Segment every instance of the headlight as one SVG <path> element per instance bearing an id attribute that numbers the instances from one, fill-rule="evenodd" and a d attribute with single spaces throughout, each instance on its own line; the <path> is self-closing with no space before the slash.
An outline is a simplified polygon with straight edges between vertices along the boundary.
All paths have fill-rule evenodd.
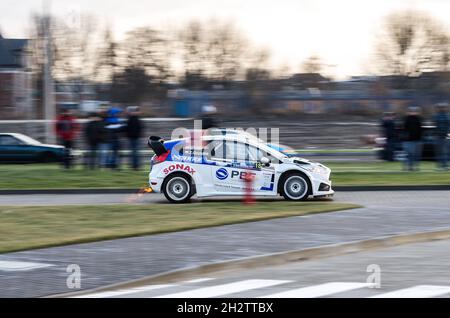
<path id="1" fill-rule="evenodd" d="M 328 174 L 328 170 L 326 167 L 319 165 L 315 165 L 317 164 L 311 165 L 311 164 L 309 165 L 303 165 L 302 167 L 312 173 L 314 173 L 324 175 Z"/>

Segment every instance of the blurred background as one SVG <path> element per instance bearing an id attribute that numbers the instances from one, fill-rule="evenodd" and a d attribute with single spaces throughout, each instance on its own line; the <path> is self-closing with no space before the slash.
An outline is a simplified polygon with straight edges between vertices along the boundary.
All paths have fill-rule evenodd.
<path id="1" fill-rule="evenodd" d="M 450 128 L 450 0 L 188 0 L 65 0 L 0 0 L 0 255 L 0 277 L 0 297 L 44 296 L 71 291 L 66 288 L 67 264 L 81 265 L 84 288 L 94 288 L 196 265 L 399 234 L 446 229 L 437 238 L 449 238 L 450 175 L 448 171 Z M 305 203 L 263 199 L 255 204 L 243 205 L 238 198 L 195 199 L 192 205 L 167 206 L 161 194 L 147 195 L 151 153 L 146 141 L 150 135 L 169 139 L 175 127 L 193 128 L 195 118 L 212 127 L 279 129 L 279 143 L 274 148 L 328 165 L 336 195 L 332 200 L 314 198 Z M 447 263 L 449 242 L 392 249 L 384 259 L 375 254 L 360 258 L 354 256 L 316 268 L 317 278 L 301 269 L 296 277 L 288 267 L 286 277 L 271 269 L 265 277 L 322 283 L 338 279 L 362 282 L 366 277 L 344 275 L 348 272 L 366 275 L 366 264 L 382 264 L 391 289 L 425 285 L 426 295 L 430 295 L 429 284 L 437 284 L 438 295 L 450 292 Z M 268 219 L 359 208 L 346 213 L 274 220 Z M 22 250 L 111 239 L 111 241 L 17 253 Z M 196 232 L 160 234 L 209 227 Z M 20 269 L 29 265 L 42 267 L 25 272 Z M 112 239 L 137 236 L 126 241 Z M 235 226 L 230 224 L 264 220 Z"/>
<path id="2" fill-rule="evenodd" d="M 317 149 L 325 151 L 339 149 L 366 156 L 360 149 L 372 150 L 380 146 L 382 134 L 379 123 L 384 112 L 395 112 L 402 116 L 409 106 L 420 106 L 425 124 L 431 125 L 436 103 L 446 103 L 450 95 L 449 3 L 445 1 L 338 1 L 256 1 L 216 3 L 200 0 L 185 3 L 181 1 L 131 1 L 126 4 L 120 1 L 81 1 L 65 3 L 54 1 L 23 1 L 19 4 L 6 0 L 0 6 L 0 132 L 24 134 L 42 142 L 59 143 L 53 121 L 62 110 L 69 110 L 79 125 L 70 147 L 83 151 L 90 147 L 83 129 L 89 116 L 102 110 L 115 108 L 119 110 L 118 117 L 124 117 L 127 106 L 138 106 L 142 120 L 141 147 L 149 134 L 168 137 L 175 127 L 192 127 L 192 118 L 201 117 L 204 106 L 214 106 L 223 127 L 279 127 L 281 143 L 299 150 Z M 376 152 L 369 152 L 372 159 L 377 157 Z"/>

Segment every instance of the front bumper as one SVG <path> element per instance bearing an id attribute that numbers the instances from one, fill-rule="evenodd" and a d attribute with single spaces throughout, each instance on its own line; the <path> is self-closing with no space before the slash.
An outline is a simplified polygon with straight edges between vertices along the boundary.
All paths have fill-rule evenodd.
<path id="1" fill-rule="evenodd" d="M 311 181 L 313 190 L 312 192 L 312 196 L 315 197 L 327 197 L 333 196 L 335 192 L 332 188 L 332 181 L 330 180 L 325 180 L 321 178 L 319 179 L 312 179 Z"/>
<path id="2" fill-rule="evenodd" d="M 327 194 L 313 195 L 314 198 L 330 198 L 334 197 L 334 193 L 335 193 L 333 190 L 331 191 Z"/>

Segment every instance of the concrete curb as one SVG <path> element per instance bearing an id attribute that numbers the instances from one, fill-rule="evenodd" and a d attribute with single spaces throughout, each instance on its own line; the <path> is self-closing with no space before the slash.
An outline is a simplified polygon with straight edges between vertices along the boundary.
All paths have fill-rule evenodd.
<path id="1" fill-rule="evenodd" d="M 43 194 L 129 194 L 138 193 L 140 189 L 124 188 L 94 188 L 90 189 L 26 189 L 22 190 L 14 189 L 10 189 L 0 190 L 0 195 L 28 195 L 32 194 L 36 195 Z M 446 191 L 450 190 L 450 185 L 402 185 L 398 186 L 394 185 L 388 185 L 384 186 L 380 185 L 376 185 L 372 186 L 337 186 L 332 188 L 337 192 L 347 192 L 370 191 L 442 191 Z"/>
<path id="2" fill-rule="evenodd" d="M 140 285 L 144 285 L 164 283 L 175 281 L 194 279 L 192 277 L 202 276 L 214 273 L 237 270 L 253 269 L 254 268 L 281 265 L 292 262 L 304 261 L 371 250 L 398 246 L 407 244 L 425 242 L 439 240 L 450 239 L 450 229 L 443 230 L 413 233 L 407 233 L 391 236 L 380 237 L 372 239 L 356 241 L 345 243 L 327 245 L 299 250 L 294 250 L 271 254 L 238 259 L 193 267 L 184 268 L 150 276 L 130 281 L 78 292 L 53 295 L 47 297 L 70 297 L 119 289 L 131 288 Z"/>

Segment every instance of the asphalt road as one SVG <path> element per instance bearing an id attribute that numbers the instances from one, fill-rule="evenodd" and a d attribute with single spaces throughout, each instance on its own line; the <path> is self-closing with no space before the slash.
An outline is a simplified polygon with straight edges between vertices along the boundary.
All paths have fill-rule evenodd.
<path id="1" fill-rule="evenodd" d="M 450 206 L 450 191 L 370 191 L 368 192 L 340 192 L 336 193 L 333 199 L 338 202 L 347 202 L 360 204 L 369 207 L 373 207 L 390 209 L 403 208 L 409 206 L 414 209 L 440 208 L 444 209 Z M 23 195 L 0 195 L 0 205 L 68 205 L 72 204 L 76 205 L 91 204 L 135 204 L 168 203 L 162 194 L 150 193 L 152 194 L 75 194 Z M 223 200 L 239 200 L 239 197 L 215 197 L 200 199 L 194 197 L 192 202 L 212 201 Z M 281 199 L 281 197 L 274 199 L 276 200 Z"/>
<path id="2" fill-rule="evenodd" d="M 338 193 L 335 200 L 363 204 L 364 208 L 354 210 L 231 225 L 171 233 L 59 247 L 5 254 L 0 255 L 0 297 L 33 297 L 73 291 L 67 288 L 66 281 L 69 275 L 66 270 L 68 265 L 77 264 L 81 269 L 81 289 L 88 289 L 131 280 L 172 270 L 241 258 L 332 244 L 355 241 L 396 234 L 437 230 L 450 228 L 450 191 L 395 191 L 393 192 L 374 192 Z M 25 204 L 48 203 L 73 204 L 126 203 L 131 197 L 126 195 L 94 195 L 70 196 L 62 195 L 40 196 L 22 196 L 18 197 L 10 196 L 0 196 L 0 204 L 15 203 Z M 131 196 L 138 204 L 162 201 L 160 195 L 150 194 L 138 198 Z"/>
<path id="3" fill-rule="evenodd" d="M 269 297 L 304 298 L 329 297 L 397 297 L 401 298 L 416 297 L 422 298 L 431 297 L 450 297 L 450 253 L 450 240 L 412 244 L 377 250 L 373 250 L 357 253 L 255 269 L 235 271 L 215 274 L 204 277 L 193 277 L 191 281 L 172 282 L 168 284 L 135 286 L 131 289 L 112 290 L 107 292 L 83 295 L 83 297 L 98 297 L 115 298 L 142 297 L 146 298 L 155 297 L 171 298 L 226 297 L 246 298 Z M 374 274 L 376 270 L 379 275 L 375 278 Z"/>

